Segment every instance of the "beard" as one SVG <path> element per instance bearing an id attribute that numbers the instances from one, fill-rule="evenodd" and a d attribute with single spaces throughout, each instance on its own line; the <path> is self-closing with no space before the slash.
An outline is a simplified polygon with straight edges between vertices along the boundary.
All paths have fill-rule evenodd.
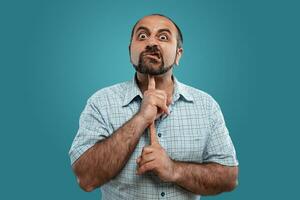
<path id="1" fill-rule="evenodd" d="M 175 58 L 173 64 L 169 66 L 165 66 L 163 57 L 162 57 L 160 52 L 158 52 L 159 55 L 157 59 L 156 58 L 148 57 L 146 56 L 147 52 L 142 52 L 139 57 L 138 65 L 133 64 L 133 65 L 136 70 L 137 71 L 143 74 L 148 74 L 153 76 L 157 75 L 161 75 L 167 72 L 171 69 L 172 69 L 175 63 L 176 57 Z"/>

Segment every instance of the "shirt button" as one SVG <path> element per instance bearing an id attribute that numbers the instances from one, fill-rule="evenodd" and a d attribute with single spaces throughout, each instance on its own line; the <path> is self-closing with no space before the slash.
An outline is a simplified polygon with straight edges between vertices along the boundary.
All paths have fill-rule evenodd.
<path id="1" fill-rule="evenodd" d="M 161 196 L 164 197 L 165 195 L 164 191 L 163 193 L 162 191 Z"/>
<path id="2" fill-rule="evenodd" d="M 161 137 L 161 133 L 158 133 L 158 137 Z"/>

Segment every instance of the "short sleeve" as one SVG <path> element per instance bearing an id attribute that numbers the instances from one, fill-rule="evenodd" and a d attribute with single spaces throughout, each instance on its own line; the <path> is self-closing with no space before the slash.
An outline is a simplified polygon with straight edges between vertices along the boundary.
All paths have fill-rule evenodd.
<path id="1" fill-rule="evenodd" d="M 219 106 L 216 101 L 212 98 L 211 110 L 209 119 L 210 127 L 210 132 L 204 153 L 203 158 L 204 158 L 203 162 L 213 162 L 228 166 L 236 166 L 238 165 L 238 161 L 237 161 L 235 149 L 226 126 L 223 115 Z"/>
<path id="2" fill-rule="evenodd" d="M 97 142 L 106 138 L 110 136 L 110 129 L 107 122 L 107 117 L 101 111 L 101 104 L 104 104 L 105 102 L 98 101 L 93 98 L 89 98 L 85 107 L 80 117 L 79 124 L 79 128 L 71 146 L 69 153 L 70 159 L 72 164 L 87 150 L 93 146 Z"/>

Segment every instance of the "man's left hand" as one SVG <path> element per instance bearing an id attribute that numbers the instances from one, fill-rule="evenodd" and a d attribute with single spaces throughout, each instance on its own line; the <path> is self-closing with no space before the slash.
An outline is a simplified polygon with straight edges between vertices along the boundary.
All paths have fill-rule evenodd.
<path id="1" fill-rule="evenodd" d="M 143 148 L 142 155 L 137 158 L 137 162 L 138 166 L 137 173 L 139 175 L 141 175 L 148 171 L 152 171 L 162 180 L 166 182 L 173 182 L 175 177 L 175 165 L 174 161 L 172 161 L 163 147 L 159 144 L 157 139 L 157 141 L 150 145 Z"/>

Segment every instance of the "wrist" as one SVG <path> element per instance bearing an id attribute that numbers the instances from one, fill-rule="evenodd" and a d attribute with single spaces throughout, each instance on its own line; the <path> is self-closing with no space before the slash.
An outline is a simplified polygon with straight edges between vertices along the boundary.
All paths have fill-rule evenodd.
<path id="1" fill-rule="evenodd" d="M 142 114 L 138 113 L 134 116 L 134 117 L 138 125 L 139 125 L 143 128 L 145 129 L 146 128 L 151 124 L 144 118 Z"/>
<path id="2" fill-rule="evenodd" d="M 182 171 L 182 168 L 179 162 L 177 161 L 172 160 L 173 164 L 173 173 L 171 182 L 176 183 L 180 180 L 181 175 Z"/>
<path id="3" fill-rule="evenodd" d="M 142 125 L 143 125 L 147 127 L 152 123 L 152 122 L 147 119 L 143 114 L 144 113 L 139 112 L 135 115 L 137 119 Z"/>

